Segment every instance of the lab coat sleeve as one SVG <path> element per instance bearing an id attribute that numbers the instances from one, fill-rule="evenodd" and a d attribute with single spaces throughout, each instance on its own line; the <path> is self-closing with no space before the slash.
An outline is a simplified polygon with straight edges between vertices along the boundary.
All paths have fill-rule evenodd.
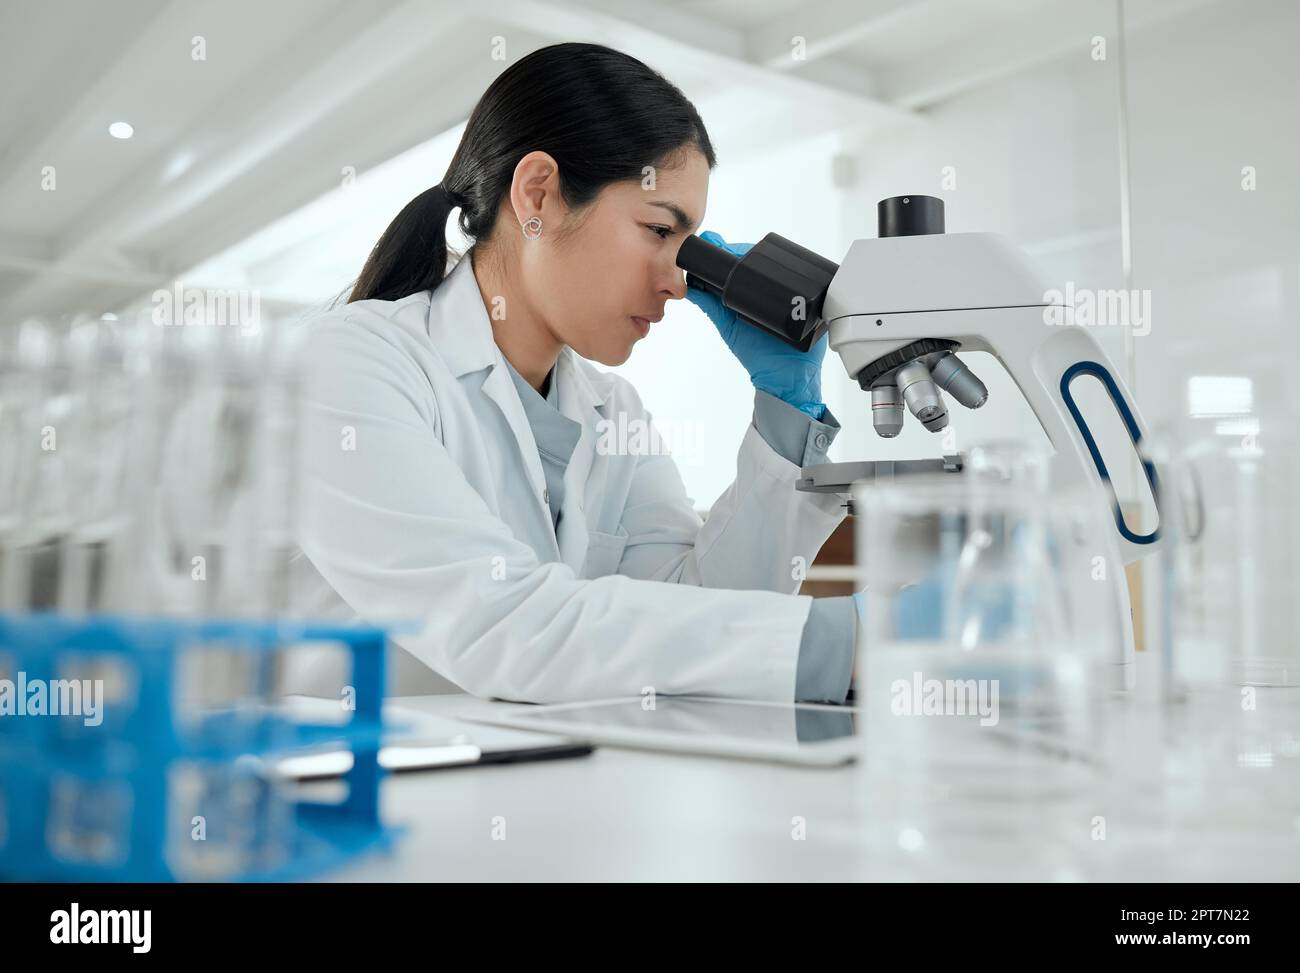
<path id="1" fill-rule="evenodd" d="M 851 596 L 815 598 L 804 630 L 798 656 L 795 696 L 796 701 L 844 703 L 850 685 L 855 652 L 856 614 Z M 827 449 L 840 429 L 839 424 L 827 408 L 820 420 L 814 420 L 806 413 L 763 391 L 756 391 L 753 423 L 767 444 L 790 462 L 805 466 L 825 461 Z"/>
<path id="2" fill-rule="evenodd" d="M 361 618 L 374 623 L 408 622 L 409 628 L 395 630 L 394 640 L 436 671 L 475 695 L 541 703 L 657 693 L 710 695 L 788 701 L 794 697 L 797 653 L 812 599 L 759 591 L 715 591 L 613 575 L 583 581 L 564 563 L 540 563 L 534 551 L 493 514 L 443 445 L 428 376 L 381 326 L 328 317 L 313 327 L 311 375 L 303 421 L 301 548 L 330 586 Z M 779 457 L 761 452 L 749 461 L 756 478 L 776 479 Z"/>
<path id="3" fill-rule="evenodd" d="M 641 455 L 622 521 L 629 536 L 618 570 L 626 576 L 717 588 L 795 592 L 818 551 L 846 514 L 838 495 L 797 492 L 795 488 L 802 466 L 822 463 L 839 426 L 828 409 L 820 423 L 767 393 L 756 391 L 754 420 L 746 431 L 738 454 L 736 478 L 702 520 L 695 510 L 670 454 Z"/>
<path id="4" fill-rule="evenodd" d="M 821 420 L 814 420 L 805 412 L 762 390 L 755 390 L 753 423 L 765 442 L 782 457 L 800 467 L 812 465 L 826 461 L 828 449 L 840 431 L 840 425 L 827 407 Z"/>

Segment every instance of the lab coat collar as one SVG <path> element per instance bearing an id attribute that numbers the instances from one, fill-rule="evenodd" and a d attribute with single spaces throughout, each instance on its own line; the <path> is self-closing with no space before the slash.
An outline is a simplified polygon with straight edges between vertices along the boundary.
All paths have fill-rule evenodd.
<path id="1" fill-rule="evenodd" d="M 495 342 L 489 318 L 472 268 L 471 255 L 467 253 L 433 293 L 428 322 L 429 338 L 457 378 L 489 367 L 505 369 L 505 360 Z M 597 409 L 606 405 L 613 389 L 614 378 L 586 365 L 570 348 L 564 347 L 558 360 L 556 377 L 583 407 Z"/>
<path id="2" fill-rule="evenodd" d="M 599 411 L 609 403 L 615 380 L 613 375 L 602 373 L 587 364 L 568 347 L 563 348 L 557 362 L 555 378 L 561 414 L 581 424 L 581 434 L 565 473 L 565 495 L 557 537 L 545 500 L 545 478 L 533 433 L 506 361 L 495 341 L 469 255 L 462 259 L 432 295 L 428 324 L 429 337 L 459 381 L 478 372 L 482 392 L 500 408 L 515 438 L 535 497 L 534 516 L 538 516 L 552 559 L 565 562 L 576 574 L 582 570 L 590 541 L 585 515 L 586 486 L 593 464 L 599 422 L 606 417 Z"/>

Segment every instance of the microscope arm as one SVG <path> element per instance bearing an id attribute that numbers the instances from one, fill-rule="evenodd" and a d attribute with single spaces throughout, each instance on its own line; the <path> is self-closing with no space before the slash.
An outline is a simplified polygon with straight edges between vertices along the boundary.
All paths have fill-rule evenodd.
<path id="1" fill-rule="evenodd" d="M 1114 466 L 1107 463 L 1096 435 L 1079 406 L 1079 379 L 1092 377 L 1101 383 L 1136 452 L 1153 497 L 1157 497 L 1154 467 L 1141 455 L 1147 428 L 1118 370 L 1087 329 L 1074 323 L 1071 307 L 1045 303 L 1048 285 L 1020 251 L 1003 238 L 992 234 L 944 234 L 856 241 L 830 288 L 826 303 L 831 349 L 839 354 L 852 378 L 868 374 L 870 366 L 892 352 L 904 357 L 914 342 L 937 338 L 953 342 L 957 351 L 988 351 L 1005 367 L 1044 431 L 1054 453 L 1050 464 L 1051 484 L 1059 489 L 1086 482 L 1110 499 L 1121 554 L 1126 563 L 1152 553 L 1159 541 L 1159 527 L 1142 533 L 1126 521 L 1113 484 Z M 905 310 L 849 313 L 864 306 L 886 307 Z"/>

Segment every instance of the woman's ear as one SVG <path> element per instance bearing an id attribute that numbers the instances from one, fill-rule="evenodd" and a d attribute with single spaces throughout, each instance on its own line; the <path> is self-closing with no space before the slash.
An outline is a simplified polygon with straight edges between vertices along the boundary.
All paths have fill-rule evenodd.
<path id="1" fill-rule="evenodd" d="M 546 223 L 558 223 L 561 214 L 558 209 L 560 202 L 558 163 L 547 153 L 539 150 L 528 153 L 520 160 L 515 169 L 510 192 L 510 198 L 517 222 L 520 226 L 533 217 L 539 217 Z"/>

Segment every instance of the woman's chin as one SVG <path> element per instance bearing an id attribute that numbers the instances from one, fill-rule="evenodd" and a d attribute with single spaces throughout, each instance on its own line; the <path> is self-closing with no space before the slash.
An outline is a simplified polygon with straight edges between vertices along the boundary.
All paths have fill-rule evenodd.
<path id="1" fill-rule="evenodd" d="M 576 349 L 581 357 L 605 366 L 614 367 L 624 364 L 629 358 L 632 352 L 635 342 L 623 346 L 613 347 L 604 347 L 597 349 L 591 349 L 590 353 L 585 353 Z"/>

